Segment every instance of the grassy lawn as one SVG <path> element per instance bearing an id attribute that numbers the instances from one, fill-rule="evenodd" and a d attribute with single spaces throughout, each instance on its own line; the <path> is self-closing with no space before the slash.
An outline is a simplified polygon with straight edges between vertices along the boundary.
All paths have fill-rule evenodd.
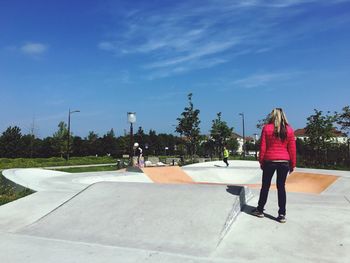
<path id="1" fill-rule="evenodd" d="M 29 189 L 26 189 L 19 191 L 13 186 L 9 184 L 7 180 L 3 177 L 2 173 L 0 173 L 0 206 L 7 203 L 23 197 L 33 193 L 35 192 Z"/>
<path id="2" fill-rule="evenodd" d="M 60 171 L 72 173 L 77 173 L 90 172 L 107 171 L 114 171 L 118 170 L 117 166 L 115 165 L 111 166 L 104 166 L 86 167 L 79 167 L 69 168 L 55 169 L 56 171 Z"/>
<path id="3" fill-rule="evenodd" d="M 0 206 L 7 203 L 23 197 L 33 193 L 35 192 L 29 189 L 20 190 L 20 191 L 10 184 L 9 183 L 2 174 L 1 172 L 0 175 Z M 107 166 L 85 167 L 70 168 L 60 169 L 55 169 L 58 171 L 62 171 L 72 173 L 90 172 L 105 171 L 115 171 L 118 169 L 116 165 L 112 165 L 114 166 Z"/>
<path id="4" fill-rule="evenodd" d="M 21 168 L 47 167 L 59 166 L 76 165 L 97 164 L 112 163 L 116 163 L 116 159 L 107 156 L 101 157 L 89 156 L 87 157 L 71 157 L 68 162 L 63 158 L 58 157 L 46 158 L 16 158 L 12 159 L 8 158 L 0 158 L 0 169 Z"/>

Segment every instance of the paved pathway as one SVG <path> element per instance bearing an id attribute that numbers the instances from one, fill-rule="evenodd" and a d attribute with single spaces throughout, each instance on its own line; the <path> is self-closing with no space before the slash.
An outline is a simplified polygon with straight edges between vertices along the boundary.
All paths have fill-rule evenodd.
<path id="1" fill-rule="evenodd" d="M 151 170 L 145 169 L 143 173 L 118 172 L 116 171 L 73 174 L 41 169 L 15 169 L 4 171 L 6 177 L 24 186 L 34 189 L 36 193 L 0 207 L 0 245 L 1 261 L 10 262 L 62 262 L 275 262 L 347 262 L 350 257 L 350 172 L 306 169 L 297 169 L 295 175 L 289 176 L 288 211 L 286 224 L 276 223 L 277 200 L 276 191 L 271 190 L 266 208 L 266 218 L 260 219 L 249 214 L 256 204 L 261 173 L 257 162 L 241 161 L 231 161 L 229 168 L 221 167 L 221 162 L 211 162 L 164 170 Z M 247 187 L 226 186 L 233 184 Z M 316 185 L 317 191 L 309 191 Z"/>

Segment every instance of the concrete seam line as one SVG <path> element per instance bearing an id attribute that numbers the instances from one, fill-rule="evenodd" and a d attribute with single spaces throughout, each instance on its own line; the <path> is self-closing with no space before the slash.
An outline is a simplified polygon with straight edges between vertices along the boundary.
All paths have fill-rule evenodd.
<path id="1" fill-rule="evenodd" d="M 344 197 L 349 203 L 350 205 L 350 200 L 345 196 Z"/>
<path id="2" fill-rule="evenodd" d="M 234 221 L 235 221 L 247 203 L 247 201 L 250 201 L 254 196 L 248 187 L 244 186 L 243 186 L 238 196 L 238 200 L 236 199 L 228 216 L 226 220 L 223 228 L 220 234 L 220 236 L 216 249 L 218 248 L 225 237 L 230 230 Z"/>
<path id="3" fill-rule="evenodd" d="M 244 202 L 244 206 L 240 208 L 244 209 L 242 208 L 248 204 L 246 203 L 254 198 L 254 195 L 250 188 L 246 186 L 244 186 L 245 196 Z"/>
<path id="4" fill-rule="evenodd" d="M 222 241 L 230 230 L 233 223 L 241 212 L 240 195 L 237 201 L 237 199 L 236 199 L 228 216 L 221 231 L 219 240 L 217 244 L 216 248 L 218 248 Z"/>
<path id="5" fill-rule="evenodd" d="M 77 193 L 75 194 L 71 197 L 55 208 L 49 212 L 45 215 L 36 220 L 28 225 L 25 226 L 21 229 L 28 227 L 29 227 L 35 224 L 48 216 L 61 207 L 70 201 L 74 198 L 79 195 L 86 190 L 95 184 L 97 184 L 95 183 L 93 184 L 92 184 L 83 189 Z M 21 230 L 20 228 L 19 230 Z"/>
<path id="6" fill-rule="evenodd" d="M 80 245 L 89 246 L 89 247 L 93 246 L 102 248 L 117 249 L 133 252 L 134 251 L 139 251 L 143 252 L 149 256 L 152 255 L 161 255 L 174 256 L 186 259 L 191 259 L 196 260 L 192 262 L 197 262 L 197 260 L 200 260 L 203 262 L 213 263 L 212 258 L 203 256 L 195 256 L 188 254 L 181 254 L 173 253 L 168 251 L 150 250 L 139 248 L 124 246 L 119 246 L 103 244 L 96 243 L 92 242 L 76 241 L 53 238 L 38 236 L 19 233 L 15 233 L 1 232 L 0 233 L 4 233 L 6 235 L 15 237 L 16 236 L 26 238 L 39 240 L 46 241 L 50 241 L 65 244 Z M 232 263 L 231 259 L 219 258 L 214 262 L 219 263 Z"/>

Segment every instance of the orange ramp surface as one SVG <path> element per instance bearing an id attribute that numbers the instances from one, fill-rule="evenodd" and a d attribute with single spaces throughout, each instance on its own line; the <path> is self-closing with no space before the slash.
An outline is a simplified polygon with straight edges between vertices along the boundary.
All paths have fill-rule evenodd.
<path id="1" fill-rule="evenodd" d="M 294 172 L 287 177 L 286 184 L 286 191 L 289 192 L 306 193 L 310 193 L 319 194 L 325 190 L 340 177 L 337 176 L 321 174 L 307 173 L 298 172 Z M 256 189 L 260 189 L 262 184 L 246 184 L 246 186 Z M 276 184 L 272 183 L 270 188 L 276 190 Z M 272 180 L 275 181 L 277 176 L 275 174 Z"/>
<path id="2" fill-rule="evenodd" d="M 294 172 L 289 176 L 288 177 L 286 183 L 286 190 L 289 192 L 293 192 L 316 193 L 320 193 L 324 191 L 326 189 L 334 182 L 338 179 L 338 176 L 330 175 L 318 174 L 308 173 Z"/>
<path id="3" fill-rule="evenodd" d="M 319 194 L 325 190 L 333 183 L 339 178 L 333 175 L 318 174 L 310 173 L 294 172 L 287 177 L 286 186 L 287 192 L 312 193 Z M 142 168 L 142 170 L 154 183 L 167 184 L 202 184 L 202 182 L 196 182 L 189 176 L 178 166 L 169 166 L 167 167 L 152 167 Z M 259 189 L 261 186 L 261 184 L 243 184 L 252 188 Z M 276 184 L 271 184 L 271 189 L 276 189 Z M 276 174 L 272 180 L 275 181 L 276 179 Z"/>
<path id="4" fill-rule="evenodd" d="M 142 170 L 154 183 L 169 184 L 185 184 L 194 183 L 191 177 L 188 176 L 180 167 L 176 166 L 172 166 L 168 167 L 150 167 L 142 168 Z"/>

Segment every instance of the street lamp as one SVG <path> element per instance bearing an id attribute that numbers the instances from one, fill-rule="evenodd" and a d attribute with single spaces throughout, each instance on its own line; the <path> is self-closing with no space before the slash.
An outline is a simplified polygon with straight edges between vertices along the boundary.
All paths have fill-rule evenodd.
<path id="1" fill-rule="evenodd" d="M 143 155 L 147 156 L 149 145 L 148 143 L 145 143 L 145 154 Z"/>
<path id="2" fill-rule="evenodd" d="M 255 158 L 257 161 L 257 146 L 258 134 L 256 133 L 254 133 L 254 142 L 255 154 Z"/>
<path id="3" fill-rule="evenodd" d="M 136 121 L 136 112 L 127 112 L 127 117 L 128 121 L 130 124 L 130 144 L 129 148 L 130 158 L 130 165 L 132 165 L 133 151 L 133 123 L 137 122 Z"/>
<path id="4" fill-rule="evenodd" d="M 238 114 L 242 117 L 242 121 L 243 137 L 243 147 L 242 145 L 243 153 L 243 157 L 245 160 L 245 133 L 244 118 L 244 113 L 240 113 Z"/>
<path id="5" fill-rule="evenodd" d="M 80 112 L 80 110 L 76 110 L 72 111 L 69 109 L 68 122 L 68 130 L 67 145 L 67 151 L 66 155 L 67 161 L 69 161 L 69 157 L 70 143 L 70 115 L 77 112 Z"/>

